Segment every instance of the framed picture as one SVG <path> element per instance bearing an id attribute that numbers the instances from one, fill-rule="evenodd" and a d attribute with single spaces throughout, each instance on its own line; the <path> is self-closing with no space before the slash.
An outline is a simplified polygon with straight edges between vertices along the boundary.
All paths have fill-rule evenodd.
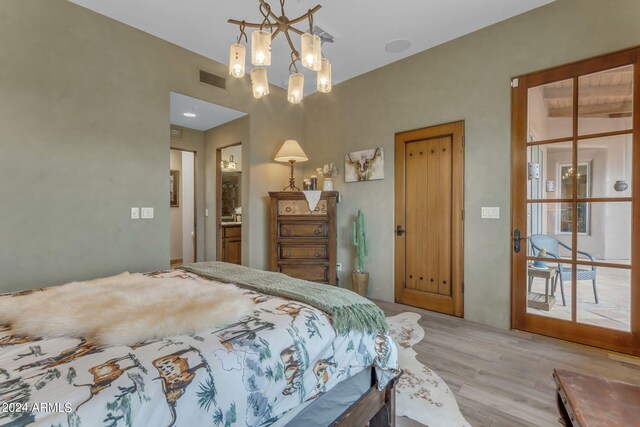
<path id="1" fill-rule="evenodd" d="M 179 207 L 179 179 L 180 171 L 176 170 L 170 170 L 169 186 L 170 200 L 170 207 Z"/>
<path id="2" fill-rule="evenodd" d="M 383 147 L 349 153 L 345 155 L 345 182 L 354 182 L 376 180 L 384 179 L 384 162 Z"/>

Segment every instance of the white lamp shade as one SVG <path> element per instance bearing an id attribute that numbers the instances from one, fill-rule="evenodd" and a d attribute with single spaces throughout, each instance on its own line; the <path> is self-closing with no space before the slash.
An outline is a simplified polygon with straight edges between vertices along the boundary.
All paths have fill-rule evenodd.
<path id="1" fill-rule="evenodd" d="M 303 162 L 308 160 L 308 158 L 296 140 L 286 140 L 276 155 L 274 160 L 281 162 L 288 162 L 292 161 L 299 162 Z"/>
<path id="2" fill-rule="evenodd" d="M 240 44 L 232 44 L 230 48 L 229 69 L 229 74 L 234 77 L 239 78 L 244 77 L 245 73 L 246 51 L 245 45 Z"/>
<path id="3" fill-rule="evenodd" d="M 321 67 L 322 52 L 321 49 L 321 40 L 319 36 L 307 33 L 306 33 L 301 36 L 301 62 L 304 67 L 314 71 L 319 71 Z"/>
<path id="4" fill-rule="evenodd" d="M 321 64 L 321 69 L 317 73 L 317 91 L 324 93 L 329 93 L 332 88 L 332 77 L 331 64 L 328 59 L 322 57 Z"/>
<path id="5" fill-rule="evenodd" d="M 254 98 L 258 99 L 269 94 L 269 86 L 267 74 L 267 70 L 263 68 L 255 68 L 251 71 L 252 87 Z"/>
<path id="6" fill-rule="evenodd" d="M 252 33 L 251 39 L 251 61 L 253 65 L 260 66 L 267 66 L 271 65 L 271 33 L 263 30 L 257 30 Z"/>
<path id="7" fill-rule="evenodd" d="M 289 79 L 288 94 L 288 101 L 293 104 L 300 104 L 303 98 L 304 86 L 304 75 L 300 73 L 295 73 L 290 75 Z"/>

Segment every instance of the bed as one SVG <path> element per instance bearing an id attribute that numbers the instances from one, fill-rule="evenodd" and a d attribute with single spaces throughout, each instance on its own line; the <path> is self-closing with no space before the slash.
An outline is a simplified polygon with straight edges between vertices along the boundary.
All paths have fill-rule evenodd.
<path id="1" fill-rule="evenodd" d="M 337 334 L 329 315 L 307 304 L 246 289 L 244 296 L 256 302 L 254 313 L 237 323 L 194 334 L 145 341 L 131 346 L 101 347 L 81 338 L 46 338 L 15 335 L 9 325 L 0 325 L 0 427 L 29 425 L 61 427 L 66 426 L 231 426 L 364 425 L 371 419 L 371 425 L 394 425 L 393 386 L 399 374 L 395 344 L 387 334 L 353 331 Z M 183 270 L 168 270 L 148 274 L 156 278 L 181 278 L 206 282 L 214 286 L 217 282 Z M 17 294 L 5 294 L 1 298 L 10 298 Z"/>

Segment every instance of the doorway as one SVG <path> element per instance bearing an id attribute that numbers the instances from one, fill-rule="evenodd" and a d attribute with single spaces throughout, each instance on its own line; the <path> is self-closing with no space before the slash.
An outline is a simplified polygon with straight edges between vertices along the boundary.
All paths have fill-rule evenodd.
<path id="1" fill-rule="evenodd" d="M 640 356 L 640 277 L 637 271 L 640 260 L 640 206 L 638 202 L 640 186 L 640 150 L 637 151 L 639 119 L 640 48 L 620 52 L 518 77 L 512 85 L 512 328 L 523 330 Z"/>
<path id="2" fill-rule="evenodd" d="M 464 121 L 395 134 L 395 209 L 396 225 L 395 260 L 395 300 L 400 303 L 462 317 L 463 313 L 463 216 L 464 150 Z"/>
<path id="3" fill-rule="evenodd" d="M 194 262 L 197 258 L 196 213 L 195 188 L 195 176 L 196 154 L 190 151 L 175 149 L 170 149 L 170 262 L 171 268 Z"/>
<path id="4" fill-rule="evenodd" d="M 242 186 L 242 144 L 238 143 L 222 148 L 217 148 L 216 153 L 216 207 L 216 223 L 219 229 L 216 234 L 217 244 L 217 260 L 235 264 L 242 264 L 242 196 L 241 192 Z"/>

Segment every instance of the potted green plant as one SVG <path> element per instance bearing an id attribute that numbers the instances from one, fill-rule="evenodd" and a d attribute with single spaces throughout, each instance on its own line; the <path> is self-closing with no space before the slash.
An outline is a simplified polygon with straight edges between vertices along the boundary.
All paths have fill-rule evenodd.
<path id="1" fill-rule="evenodd" d="M 364 214 L 359 209 L 356 219 L 352 224 L 352 244 L 356 247 L 357 265 L 357 270 L 352 273 L 352 290 L 361 295 L 366 297 L 368 293 L 368 289 L 369 273 L 365 271 L 364 260 L 368 253 L 368 248 L 365 230 Z"/>

